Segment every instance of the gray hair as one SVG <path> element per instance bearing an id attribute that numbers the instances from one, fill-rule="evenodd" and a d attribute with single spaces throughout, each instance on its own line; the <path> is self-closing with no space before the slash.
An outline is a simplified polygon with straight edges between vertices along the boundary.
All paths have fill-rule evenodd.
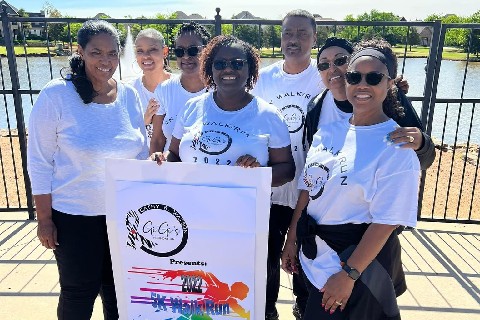
<path id="1" fill-rule="evenodd" d="M 165 40 L 162 34 L 157 30 L 152 28 L 148 28 L 140 31 L 137 35 L 135 39 L 135 43 L 138 39 L 143 38 L 150 38 L 158 41 L 162 48 L 165 44 Z"/>

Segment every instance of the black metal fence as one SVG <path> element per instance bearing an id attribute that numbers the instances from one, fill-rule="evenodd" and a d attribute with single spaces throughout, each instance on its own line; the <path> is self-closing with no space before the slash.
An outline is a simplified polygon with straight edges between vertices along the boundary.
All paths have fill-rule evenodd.
<path id="1" fill-rule="evenodd" d="M 480 207 L 473 205 L 480 202 L 480 193 L 476 187 L 480 181 L 479 173 L 480 117 L 477 112 L 480 101 L 480 91 L 467 91 L 472 71 L 477 87 L 480 80 L 480 62 L 471 62 L 472 55 L 470 51 L 474 38 L 474 34 L 480 30 L 480 24 L 443 24 L 439 22 L 317 21 L 317 31 L 319 35 L 316 48 L 320 47 L 326 37 L 334 35 L 345 36 L 354 41 L 373 34 L 379 34 L 388 39 L 392 37 L 394 30 L 402 30 L 395 40 L 402 48 L 401 73 L 408 73 L 408 68 L 421 68 L 424 76 L 410 82 L 414 94 L 409 96 L 419 114 L 428 134 L 434 137 L 437 144 L 437 159 L 433 166 L 422 174 L 421 181 L 418 218 L 422 220 L 453 222 L 480 223 Z M 3 98 L 3 106 L 0 110 L 0 167 L 1 171 L 0 198 L 0 211 L 27 211 L 29 219 L 34 219 L 34 204 L 32 200 L 30 184 L 26 169 L 26 155 L 27 135 L 25 120 L 36 96 L 47 81 L 58 76 L 58 70 L 63 66 L 50 46 L 48 31 L 48 25 L 63 24 L 68 31 L 65 52 L 72 52 L 75 48 L 71 27 L 89 19 L 73 18 L 28 18 L 12 17 L 3 12 L 1 16 L 6 55 L 0 59 L 0 73 L 2 84 L 0 94 Z M 279 52 L 279 20 L 222 19 L 218 7 L 214 19 L 194 20 L 205 25 L 216 35 L 227 32 L 244 38 L 262 50 L 265 56 L 276 56 Z M 455 64 L 454 76 L 460 76 L 461 86 L 443 97 L 439 97 L 439 86 L 451 77 L 451 73 L 441 73 L 447 31 L 455 29 L 465 30 L 469 35 L 466 60 Z M 406 56 L 410 46 L 410 36 L 416 28 L 428 28 L 432 33 L 427 59 L 424 65 L 417 63 L 415 67 L 410 67 Z M 45 43 L 48 51 L 43 58 L 35 58 L 27 54 L 28 49 L 23 24 L 42 22 L 45 26 Z M 167 44 L 172 46 L 175 27 L 190 20 L 122 19 L 106 19 L 119 28 L 129 25 L 138 25 L 142 28 L 151 25 L 163 25 Z M 12 23 L 19 28 L 16 33 L 23 33 L 21 48 L 23 54 L 16 53 L 12 37 Z M 125 65 L 119 65 L 120 79 Z"/>

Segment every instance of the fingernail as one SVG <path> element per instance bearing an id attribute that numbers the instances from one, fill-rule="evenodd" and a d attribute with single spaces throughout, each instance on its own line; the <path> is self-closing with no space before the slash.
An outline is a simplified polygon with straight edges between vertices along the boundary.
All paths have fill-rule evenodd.
<path id="1" fill-rule="evenodd" d="M 333 314 L 334 312 L 335 311 L 331 309 L 330 312 L 330 314 Z"/>
<path id="2" fill-rule="evenodd" d="M 322 303 L 322 307 L 325 307 L 325 305 L 326 304 Z"/>

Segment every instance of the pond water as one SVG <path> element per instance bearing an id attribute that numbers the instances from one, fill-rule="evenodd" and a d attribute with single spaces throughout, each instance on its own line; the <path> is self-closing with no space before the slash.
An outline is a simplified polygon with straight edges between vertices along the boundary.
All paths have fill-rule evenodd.
<path id="1" fill-rule="evenodd" d="M 461 106 L 457 104 L 444 104 L 438 103 L 435 108 L 432 130 L 432 136 L 439 140 L 442 136 L 445 118 L 447 116 L 444 142 L 450 144 L 454 142 L 458 124 L 458 142 L 467 142 L 471 122 L 472 130 L 470 134 L 470 141 L 480 145 L 480 109 L 475 111 L 472 103 L 466 103 Z M 464 86 L 463 98 L 480 98 L 480 63 L 469 63 L 465 84 L 463 84 L 466 61 L 452 61 L 444 60 L 442 63 L 437 94 L 437 98 L 461 98 L 462 86 Z M 26 90 L 30 89 L 39 90 L 51 79 L 60 77 L 60 70 L 68 64 L 68 57 L 51 57 L 51 69 L 47 57 L 29 57 L 28 61 L 23 57 L 17 57 L 17 63 L 21 89 Z M 410 84 L 409 96 L 423 96 L 426 75 L 424 68 L 426 64 L 426 59 L 419 58 L 415 59 L 406 59 L 404 74 Z M 7 129 L 7 114 L 11 128 L 16 128 L 16 122 L 12 96 L 7 94 L 4 98 L 4 104 L 0 108 L 0 129 Z M 1 57 L 1 69 L 4 89 L 11 89 L 7 58 Z M 27 124 L 32 105 L 37 96 L 23 95 L 22 98 L 24 114 Z M 262 66 L 266 66 L 280 59 L 262 59 Z M 414 105 L 420 115 L 421 102 L 415 102 Z M 122 68 L 132 68 L 131 61 L 128 66 L 123 64 Z M 402 67 L 403 60 L 399 59 L 399 71 Z M 173 62 L 172 64 L 173 72 L 178 72 Z M 139 75 L 140 71 L 137 67 L 132 69 Z"/>

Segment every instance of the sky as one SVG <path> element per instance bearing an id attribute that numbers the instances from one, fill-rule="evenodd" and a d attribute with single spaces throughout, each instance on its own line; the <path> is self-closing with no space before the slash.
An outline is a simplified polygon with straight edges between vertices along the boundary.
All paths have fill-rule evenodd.
<path id="1" fill-rule="evenodd" d="M 441 14 L 453 13 L 462 16 L 468 16 L 480 10 L 480 1 L 476 0 L 351 0 L 306 0 L 302 1 L 288 0 L 188 0 L 115 0 L 106 1 L 90 0 L 48 0 L 48 2 L 56 8 L 64 15 L 83 18 L 92 17 L 101 12 L 105 13 L 114 18 L 123 18 L 129 15 L 135 18 L 143 15 L 149 18 L 157 13 L 169 14 L 179 10 L 189 14 L 197 13 L 209 19 L 214 19 L 216 6 L 220 8 L 222 17 L 228 19 L 244 10 L 249 11 L 257 17 L 268 19 L 280 19 L 291 10 L 301 8 L 325 18 L 332 18 L 336 20 L 343 20 L 348 13 L 356 16 L 374 9 L 387 12 L 392 12 L 409 20 L 422 20 L 432 13 Z M 18 9 L 22 8 L 29 12 L 39 12 L 47 1 L 41 0 L 6 0 Z"/>

